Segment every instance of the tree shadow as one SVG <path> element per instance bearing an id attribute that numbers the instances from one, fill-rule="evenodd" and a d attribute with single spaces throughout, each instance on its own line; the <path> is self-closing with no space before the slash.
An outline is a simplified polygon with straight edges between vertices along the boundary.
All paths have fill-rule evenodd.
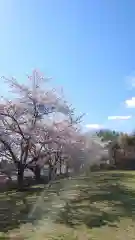
<path id="1" fill-rule="evenodd" d="M 50 190 L 46 188 L 46 183 L 42 184 L 35 184 L 34 180 L 32 185 L 28 184 L 26 184 L 24 188 L 20 191 L 17 187 L 17 183 L 10 183 L 10 186 L 7 184 L 0 185 L 0 232 L 6 232 L 12 229 L 17 228 L 22 224 L 28 223 L 32 223 L 33 224 L 36 220 L 36 222 L 41 219 L 42 219 L 44 213 L 46 216 L 50 210 L 47 209 L 50 208 L 53 195 L 56 195 L 56 192 L 59 191 L 60 181 L 54 181 L 53 186 Z M 36 209 L 35 209 L 33 214 L 31 214 L 35 205 L 36 205 Z M 40 197 L 40 201 L 38 201 L 39 199 Z"/>
<path id="2" fill-rule="evenodd" d="M 65 206 L 60 212 L 55 222 L 63 223 L 72 227 L 83 224 L 90 228 L 105 226 L 103 225 L 117 226 L 117 224 L 121 218 L 130 218 L 135 219 L 135 192 L 131 189 L 127 188 L 123 185 L 123 181 L 127 181 L 130 177 L 131 179 L 131 174 L 125 173 L 93 173 L 92 176 L 85 178 L 78 183 L 78 193 L 76 198 L 68 201 Z"/>
<path id="3" fill-rule="evenodd" d="M 0 195 L 0 232 L 6 232 L 9 230 L 16 228 L 21 224 L 34 221 L 33 220 L 33 219 L 28 217 L 29 213 L 30 213 L 33 206 L 37 200 L 38 197 L 41 191 L 43 191 L 43 188 L 33 188 L 35 189 L 30 188 L 30 189 L 23 192 L 18 191 L 16 190 L 1 192 Z"/>
<path id="4" fill-rule="evenodd" d="M 33 223 L 43 217 L 43 214 L 47 216 L 50 214 L 50 211 L 53 211 L 51 207 L 53 195 L 56 195 L 56 192 L 62 190 L 68 194 L 72 193 L 71 188 L 77 192 L 77 195 L 71 200 L 66 196 L 66 202 L 65 207 L 57 211 L 56 222 L 63 223 L 72 227 L 83 224 L 90 228 L 95 227 L 99 227 L 107 224 L 112 226 L 116 226 L 121 217 L 128 217 L 134 220 L 135 214 L 135 194 L 133 190 L 124 186 L 122 182 L 126 181 L 132 177 L 132 174 L 118 173 L 111 173 L 105 172 L 107 173 L 93 173 L 88 177 L 77 177 L 67 181 L 68 180 L 57 181 L 53 184 L 52 188 L 46 191 L 43 185 L 39 185 L 26 188 L 24 192 L 21 192 L 16 190 L 4 191 L 0 193 L 0 231 L 5 232 L 11 229 L 19 227 L 20 224 L 29 222 Z M 32 209 L 41 194 L 41 201 L 37 203 L 38 206 L 35 212 L 37 213 L 31 217 L 29 217 L 30 212 L 31 214 Z M 66 185 L 68 185 L 68 189 L 66 189 Z"/>

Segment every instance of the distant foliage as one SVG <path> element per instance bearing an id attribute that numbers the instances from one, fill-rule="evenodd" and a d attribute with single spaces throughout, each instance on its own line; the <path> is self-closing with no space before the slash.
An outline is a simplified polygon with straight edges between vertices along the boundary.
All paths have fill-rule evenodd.
<path id="1" fill-rule="evenodd" d="M 101 139 L 102 137 L 102 141 L 112 141 L 117 140 L 121 133 L 118 132 L 113 130 L 113 131 L 106 129 L 108 130 L 102 129 L 104 130 L 101 130 L 97 132 L 97 137 L 98 135 Z"/>
<path id="2" fill-rule="evenodd" d="M 122 133 L 123 134 L 120 134 L 117 140 L 118 141 L 113 141 L 110 146 L 110 152 L 111 156 L 113 159 L 113 164 L 117 167 L 115 168 L 122 169 L 135 169 L 135 138 L 134 134 L 130 134 L 130 135 Z"/>

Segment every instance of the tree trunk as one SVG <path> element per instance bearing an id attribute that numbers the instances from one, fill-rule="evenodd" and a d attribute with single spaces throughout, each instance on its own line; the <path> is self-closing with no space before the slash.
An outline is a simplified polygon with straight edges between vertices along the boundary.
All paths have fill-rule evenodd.
<path id="1" fill-rule="evenodd" d="M 49 166 L 49 174 L 48 179 L 50 182 L 52 178 L 52 174 L 53 168 L 50 164 Z"/>
<path id="2" fill-rule="evenodd" d="M 19 189 L 22 189 L 23 188 L 24 176 L 24 168 L 23 164 L 19 163 L 18 166 L 18 173 L 17 177 L 18 185 Z"/>
<path id="3" fill-rule="evenodd" d="M 69 167 L 67 163 L 66 165 L 66 175 L 68 178 L 69 174 Z"/>
<path id="4" fill-rule="evenodd" d="M 61 157 L 59 157 L 60 165 L 60 175 L 62 175 L 62 161 Z"/>
<path id="5" fill-rule="evenodd" d="M 41 178 L 41 168 L 37 165 L 36 165 L 35 170 L 34 174 L 35 172 L 35 177 L 37 182 L 40 182 Z"/>

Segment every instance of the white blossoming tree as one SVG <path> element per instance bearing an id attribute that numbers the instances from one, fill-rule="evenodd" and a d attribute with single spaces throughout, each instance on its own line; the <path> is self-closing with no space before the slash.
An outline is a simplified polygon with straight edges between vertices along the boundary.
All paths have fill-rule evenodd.
<path id="1" fill-rule="evenodd" d="M 28 77 L 28 85 L 20 84 L 15 78 L 9 79 L 3 77 L 4 81 L 8 84 L 11 90 L 15 95 L 12 100 L 6 99 L 0 103 L 0 156 L 10 162 L 12 161 L 17 169 L 18 174 L 18 183 L 21 187 L 23 183 L 24 170 L 27 168 L 33 169 L 38 176 L 40 168 L 44 165 L 47 160 L 50 165 L 56 165 L 56 163 L 51 163 L 50 152 L 55 151 L 62 148 L 69 144 L 73 144 L 73 141 L 76 142 L 78 137 L 76 129 L 77 123 L 80 118 L 74 120 L 74 115 L 73 110 L 64 99 L 64 98 L 53 89 L 48 89 L 44 88 L 44 84 L 49 80 L 44 78 L 38 71 L 34 70 L 31 76 Z M 52 148 L 50 151 L 50 146 Z"/>
<path id="2" fill-rule="evenodd" d="M 61 166 L 62 160 L 61 156 L 65 154 L 67 156 L 65 162 L 67 166 L 72 166 L 75 171 L 79 170 L 82 164 L 82 161 L 84 161 L 83 165 L 86 165 L 89 161 L 93 161 L 102 148 L 100 143 L 96 143 L 91 137 L 89 140 L 89 146 L 87 143 L 87 139 L 81 131 L 79 125 L 82 116 L 75 118 L 74 110 L 65 100 L 62 94 L 58 93 L 55 89 L 47 87 L 47 83 L 49 79 L 44 78 L 38 71 L 34 70 L 32 76 L 28 76 L 28 83 L 24 85 L 20 83 L 14 78 L 10 79 L 3 77 L 3 79 L 8 85 L 13 94 L 14 94 L 12 100 L 3 98 L 3 101 L 0 102 L 0 157 L 8 162 L 13 163 L 17 171 L 18 181 L 19 186 L 22 187 L 24 178 L 24 170 L 28 168 L 32 170 L 38 179 L 40 178 L 40 172 L 44 164 L 48 164 L 50 171 L 50 178 L 51 178 L 53 169 L 55 169 L 58 162 Z M 55 157 L 50 157 L 52 153 Z M 83 155 L 83 158 L 79 157 Z"/>

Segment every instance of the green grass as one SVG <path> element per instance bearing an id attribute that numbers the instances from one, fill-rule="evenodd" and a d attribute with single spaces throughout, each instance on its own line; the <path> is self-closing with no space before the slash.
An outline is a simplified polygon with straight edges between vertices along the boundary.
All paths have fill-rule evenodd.
<path id="1" fill-rule="evenodd" d="M 85 177 L 83 176 L 68 180 L 66 179 L 56 183 L 48 190 L 47 188 L 43 189 L 43 185 L 34 187 L 25 192 L 22 193 L 14 191 L 5 192 L 0 194 L 0 223 L 1 239 L 25 239 L 44 239 L 55 240 L 59 239 L 64 240 L 86 240 L 93 239 L 108 240 L 108 238 L 112 239 L 129 240 L 135 239 L 135 226 L 134 222 L 135 218 L 135 172 L 131 171 L 124 172 L 116 171 L 112 171 L 108 172 L 103 172 L 91 173 L 90 176 Z"/>

